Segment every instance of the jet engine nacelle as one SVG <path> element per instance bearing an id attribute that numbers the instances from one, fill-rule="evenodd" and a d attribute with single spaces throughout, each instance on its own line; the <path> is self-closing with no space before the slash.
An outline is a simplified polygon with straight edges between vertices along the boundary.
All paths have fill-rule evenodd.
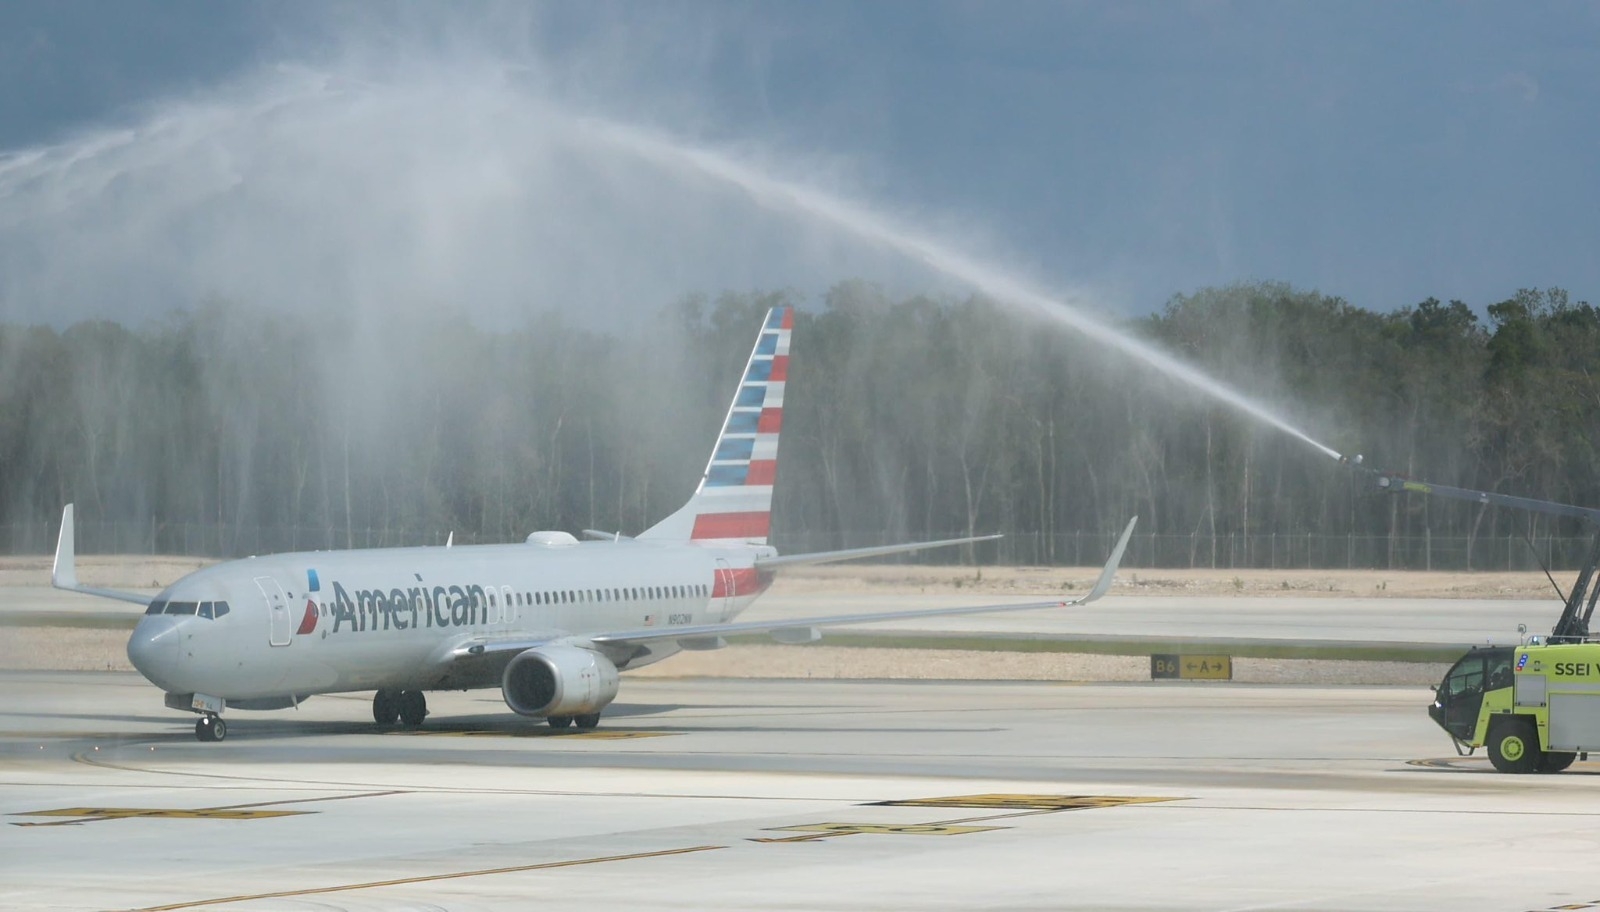
<path id="1" fill-rule="evenodd" d="M 533 648 L 518 654 L 506 667 L 502 681 L 503 698 L 510 709 L 521 715 L 534 717 L 569 716 L 598 713 L 616 697 L 619 686 L 619 674 L 615 665 L 604 656 L 594 651 L 571 645 L 556 644 Z"/>

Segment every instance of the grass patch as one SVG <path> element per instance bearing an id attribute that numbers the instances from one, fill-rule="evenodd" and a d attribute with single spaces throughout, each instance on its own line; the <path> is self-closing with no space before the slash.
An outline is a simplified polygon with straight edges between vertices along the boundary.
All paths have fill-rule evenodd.
<path id="1" fill-rule="evenodd" d="M 1147 656 L 1154 654 L 1224 654 L 1237 658 L 1308 659 L 1426 663 L 1452 663 L 1468 650 L 1467 646 L 1398 643 L 1284 642 L 1261 640 L 1195 640 L 1140 638 L 1097 638 L 1011 637 L 923 634 L 827 634 L 816 645 L 852 648 L 888 648 Z M 759 634 L 728 638 L 731 643 L 771 643 L 771 639 Z"/>

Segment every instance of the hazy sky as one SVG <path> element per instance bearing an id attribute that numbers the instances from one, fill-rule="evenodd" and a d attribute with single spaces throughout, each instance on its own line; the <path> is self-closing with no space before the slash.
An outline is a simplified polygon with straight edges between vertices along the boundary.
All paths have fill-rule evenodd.
<path id="1" fill-rule="evenodd" d="M 561 253 L 527 268 L 545 280 L 567 262 L 593 276 L 622 251 L 638 267 L 601 283 L 548 279 L 542 292 L 598 299 L 768 286 L 814 293 L 850 273 L 916 288 L 916 269 L 811 228 L 799 236 L 735 210 L 744 203 L 683 180 L 670 194 L 581 148 L 540 145 L 538 170 L 525 173 L 513 150 L 562 131 L 554 114 L 506 132 L 531 99 L 553 103 L 562 117 L 598 116 L 760 163 L 1001 263 L 1046 288 L 1087 292 L 1112 312 L 1149 313 L 1173 294 L 1245 279 L 1279 279 L 1384 311 L 1433 296 L 1487 305 L 1522 287 L 1559 285 L 1588 300 L 1600 286 L 1593 225 L 1600 207 L 1600 6 L 1593 3 L 642 3 L 405 5 L 16 0 L 0 11 L 0 245 L 0 307 L 26 315 L 92 313 L 112 288 L 180 302 L 207 294 L 303 296 L 331 284 L 342 294 L 399 295 L 419 285 L 416 275 L 384 285 L 366 277 L 450 237 L 466 251 L 439 254 L 419 283 L 442 296 L 472 273 L 474 297 L 516 294 L 530 274 L 489 268 L 478 257 L 514 257 L 520 241 Z M 345 209 L 381 210 L 374 224 L 323 217 L 308 236 L 292 200 L 297 179 L 323 201 L 335 187 Z M 286 247 L 294 264 L 320 256 L 367 266 L 318 266 L 300 285 L 276 284 L 285 262 L 251 252 Z M 413 218 L 425 205 L 427 229 L 372 241 L 344 256 L 343 233 L 380 234 Z M 353 152 L 385 157 L 390 142 L 420 151 L 402 168 L 366 167 Z M 346 99 L 381 84 L 389 94 L 300 108 L 306 82 Z M 522 210 L 562 214 L 533 225 Z M 488 201 L 456 209 L 457 194 Z M 410 188 L 397 203 L 383 187 Z"/>

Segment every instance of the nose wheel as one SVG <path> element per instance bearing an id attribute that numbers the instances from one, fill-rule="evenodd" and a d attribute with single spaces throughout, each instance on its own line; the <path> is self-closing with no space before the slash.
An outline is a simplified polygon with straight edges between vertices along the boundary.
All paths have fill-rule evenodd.
<path id="1" fill-rule="evenodd" d="M 227 733 L 226 723 L 219 716 L 207 714 L 203 716 L 196 722 L 195 733 L 197 740 L 204 742 L 219 742 L 225 740 Z"/>

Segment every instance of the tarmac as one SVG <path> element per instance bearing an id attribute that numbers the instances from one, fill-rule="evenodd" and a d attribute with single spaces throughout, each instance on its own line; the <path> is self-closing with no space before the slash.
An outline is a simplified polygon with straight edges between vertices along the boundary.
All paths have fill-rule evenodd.
<path id="1" fill-rule="evenodd" d="M 431 716 L 419 730 L 375 727 L 365 694 L 313 698 L 294 711 L 230 714 L 227 742 L 197 743 L 190 716 L 163 709 L 159 692 L 134 674 L 0 671 L 0 909 L 291 910 L 710 909 L 1523 910 L 1599 908 L 1600 763 L 1580 762 L 1564 775 L 1495 774 L 1481 757 L 1459 758 L 1423 712 L 1431 694 L 1419 687 L 1281 687 L 1205 681 L 1120 684 L 630 679 L 595 733 L 557 733 L 507 712 L 496 691 L 430 694 Z"/>

